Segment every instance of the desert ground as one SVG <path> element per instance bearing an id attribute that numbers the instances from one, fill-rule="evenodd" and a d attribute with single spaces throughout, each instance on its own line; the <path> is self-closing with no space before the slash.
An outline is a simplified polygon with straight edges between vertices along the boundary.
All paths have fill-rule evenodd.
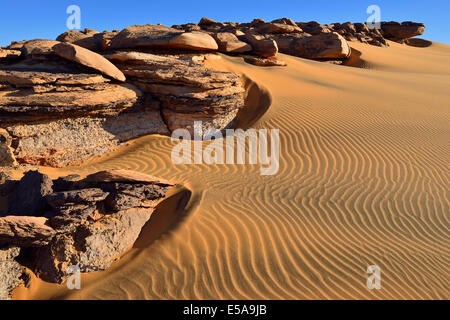
<path id="1" fill-rule="evenodd" d="M 42 167 L 41 171 L 55 178 L 74 172 L 83 176 L 104 169 L 126 168 L 175 181 L 181 186 L 174 189 L 165 205 L 153 216 L 131 251 L 106 271 L 82 274 L 82 290 L 69 291 L 64 285 L 49 284 L 33 277 L 30 288 L 19 287 L 14 293 L 14 299 L 448 299 L 450 295 L 449 265 L 450 257 L 449 177 L 448 172 L 450 126 L 450 46 L 436 43 L 426 47 L 413 47 L 389 41 L 389 49 L 352 42 L 353 54 L 346 66 L 320 62 L 279 54 L 289 66 L 264 68 L 246 64 L 242 58 L 222 55 L 220 59 L 206 61 L 213 68 L 236 72 L 247 79 L 247 109 L 238 114 L 238 123 L 247 128 L 280 130 L 280 168 L 277 175 L 261 177 L 258 165 L 173 165 L 170 157 L 174 142 L 168 136 L 152 135 L 134 140 L 113 153 L 78 166 L 60 169 Z M 366 268 L 377 264 L 381 270 L 381 290 L 368 290 Z"/>

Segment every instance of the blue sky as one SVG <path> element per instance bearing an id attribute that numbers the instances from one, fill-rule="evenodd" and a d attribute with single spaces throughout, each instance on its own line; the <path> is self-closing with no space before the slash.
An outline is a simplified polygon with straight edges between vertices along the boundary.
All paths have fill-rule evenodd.
<path id="1" fill-rule="evenodd" d="M 450 11 L 450 0 L 348 0 L 344 1 L 332 0 L 292 0 L 288 1 L 244 0 L 210 0 L 204 1 L 174 0 L 170 1 L 162 0 L 119 0 L 73 0 L 9 1 L 3 0 L 0 6 L 0 45 L 7 45 L 13 40 L 19 40 L 39 38 L 52 39 L 67 29 L 66 22 L 68 15 L 65 11 L 69 5 L 78 5 L 81 9 L 81 28 L 92 28 L 100 31 L 107 30 L 120 29 L 133 24 L 161 23 L 168 26 L 190 22 L 198 22 L 203 15 L 219 21 L 228 21 L 245 22 L 250 21 L 254 18 L 262 18 L 268 21 L 282 17 L 289 17 L 296 21 L 309 21 L 314 20 L 322 23 L 341 22 L 366 22 L 368 15 L 365 11 L 369 5 L 376 4 L 381 8 L 382 21 L 404 21 L 408 20 L 425 23 L 427 27 L 424 38 L 435 41 L 450 44 L 450 28 L 448 27 Z"/>

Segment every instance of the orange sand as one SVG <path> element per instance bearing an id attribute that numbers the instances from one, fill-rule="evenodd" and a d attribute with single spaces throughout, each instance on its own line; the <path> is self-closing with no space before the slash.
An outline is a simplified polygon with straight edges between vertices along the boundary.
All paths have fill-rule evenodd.
<path id="1" fill-rule="evenodd" d="M 144 137 L 108 157 L 81 167 L 62 170 L 43 170 L 55 177 L 70 172 L 87 173 L 108 168 L 129 168 L 179 182 L 193 193 L 180 189 L 175 190 L 171 199 L 152 219 L 134 249 L 108 271 L 84 275 L 82 279 L 83 290 L 69 292 L 62 286 L 52 285 L 33 279 L 31 289 L 17 289 L 14 298 L 119 299 L 450 299 L 449 265 L 450 261 L 449 170 L 450 148 L 450 46 L 434 43 L 425 49 L 391 43 L 391 48 L 380 48 L 352 42 L 355 54 L 351 63 L 361 68 L 332 65 L 281 55 L 289 67 L 263 68 L 245 64 L 241 58 L 225 57 L 209 64 L 240 73 L 248 77 L 250 109 L 239 117 L 240 124 L 245 127 L 251 124 L 252 117 L 260 118 L 252 128 L 280 129 L 280 170 L 276 176 L 260 176 L 259 165 L 186 165 L 174 166 L 170 159 L 171 148 L 175 145 L 168 137 L 154 136 Z M 381 268 L 381 290 L 368 290 L 366 268 L 374 263 Z"/>

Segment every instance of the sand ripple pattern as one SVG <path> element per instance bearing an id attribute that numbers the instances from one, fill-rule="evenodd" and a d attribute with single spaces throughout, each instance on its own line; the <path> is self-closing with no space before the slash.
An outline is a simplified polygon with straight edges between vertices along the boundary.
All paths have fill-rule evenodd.
<path id="1" fill-rule="evenodd" d="M 87 288 L 65 298 L 167 299 L 450 299 L 450 226 L 448 161 L 450 157 L 449 144 L 449 93 L 438 92 L 440 96 L 431 99 L 436 89 L 450 85 L 450 71 L 446 75 L 422 74 L 420 79 L 398 72 L 390 75 L 390 81 L 386 82 L 387 72 L 383 70 L 368 70 L 330 65 L 285 57 L 289 64 L 288 68 L 276 71 L 244 65 L 236 59 L 229 58 L 226 62 L 230 67 L 241 71 L 267 88 L 273 99 L 272 106 L 254 128 L 280 128 L 281 149 L 280 170 L 276 176 L 260 177 L 258 166 L 204 165 L 173 166 L 169 156 L 173 145 L 169 138 L 155 136 L 143 138 L 117 155 L 81 169 L 87 171 L 109 168 L 125 167 L 178 181 L 194 192 L 189 214 L 172 230 L 147 247 L 139 250 L 136 256 L 112 274 L 92 280 Z M 382 272 L 382 290 L 369 290 L 366 286 L 368 265 L 378 265 Z M 404 49 L 392 49 L 393 60 Z"/>

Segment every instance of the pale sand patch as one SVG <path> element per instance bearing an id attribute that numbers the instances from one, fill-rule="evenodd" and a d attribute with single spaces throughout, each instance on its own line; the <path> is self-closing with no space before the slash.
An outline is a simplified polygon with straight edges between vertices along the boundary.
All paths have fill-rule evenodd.
<path id="1" fill-rule="evenodd" d="M 339 66 L 280 55 L 289 65 L 284 68 L 262 68 L 245 64 L 241 58 L 226 57 L 208 63 L 244 74 L 254 82 L 253 87 L 263 98 L 252 97 L 259 119 L 252 127 L 270 129 L 279 128 L 281 149 L 280 170 L 276 176 L 259 176 L 259 166 L 205 165 L 172 165 L 169 155 L 174 144 L 169 138 L 161 136 L 144 137 L 108 157 L 79 168 L 50 171 L 54 175 L 61 175 L 69 171 L 85 174 L 110 168 L 129 168 L 181 183 L 192 192 L 186 214 L 176 225 L 157 239 L 147 229 L 138 246 L 109 271 L 83 276 L 83 291 L 68 292 L 60 287 L 46 284 L 34 279 L 30 290 L 18 289 L 15 298 L 120 299 L 377 299 L 422 299 L 449 298 L 450 227 L 448 187 L 450 82 L 450 46 L 434 43 L 430 47 L 418 48 L 391 43 L 391 48 L 381 48 L 355 43 L 350 44 L 361 53 L 362 68 Z M 382 290 L 368 290 L 366 268 L 374 263 L 382 269 Z M 266 103 L 255 103 L 259 100 L 271 103 L 270 108 L 260 112 Z M 248 116 L 242 116 L 244 126 L 251 122 Z"/>

